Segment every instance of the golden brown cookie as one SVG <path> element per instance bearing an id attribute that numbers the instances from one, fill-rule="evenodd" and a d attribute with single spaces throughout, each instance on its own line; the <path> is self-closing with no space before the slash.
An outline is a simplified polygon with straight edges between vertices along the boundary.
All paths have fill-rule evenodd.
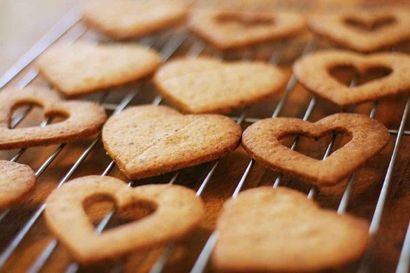
<path id="1" fill-rule="evenodd" d="M 57 236 L 70 251 L 76 260 L 85 264 L 114 258 L 132 251 L 138 251 L 149 250 L 181 238 L 198 225 L 203 213 L 203 205 L 201 200 L 192 190 L 176 185 L 146 185 L 133 188 L 128 186 L 120 180 L 112 177 L 88 176 L 76 179 L 53 191 L 47 199 L 45 215 L 47 223 L 52 232 Z M 116 227 L 106 231 L 101 234 L 96 232 L 94 227 L 84 210 L 84 204 L 89 198 L 104 196 L 114 200 L 117 213 L 120 213 L 133 205 L 151 209 L 152 213 L 139 220 Z"/>
<path id="2" fill-rule="evenodd" d="M 194 13 L 191 18 L 189 27 L 193 32 L 202 37 L 220 50 L 234 49 L 280 39 L 292 37 L 303 30 L 305 25 L 304 19 L 301 14 L 286 12 L 262 12 L 210 10 L 202 10 Z"/>
<path id="3" fill-rule="evenodd" d="M 119 167 L 129 179 L 137 179 L 157 175 L 200 164 L 219 158 L 234 150 L 239 144 L 242 132 L 241 127 L 228 117 L 217 115 L 183 115 L 173 109 L 163 106 L 144 105 L 130 108 L 110 118 L 104 126 L 102 136 L 104 146 L 108 154 L 115 160 Z"/>
<path id="4" fill-rule="evenodd" d="M 315 272 L 343 265 L 359 258 L 365 250 L 369 242 L 368 229 L 368 224 L 364 221 L 349 215 L 339 215 L 332 211 L 320 208 L 315 202 L 310 200 L 303 194 L 293 190 L 284 188 L 259 187 L 240 193 L 236 199 L 232 199 L 225 203 L 222 213 L 218 220 L 217 226 L 218 240 L 213 253 L 213 264 L 219 271 L 238 272 Z"/>
<path id="5" fill-rule="evenodd" d="M 154 72 L 161 62 L 159 54 L 153 50 L 139 45 L 131 44 L 94 44 L 83 42 L 78 42 L 72 45 L 61 45 L 53 47 L 40 56 L 37 63 L 41 74 L 54 86 L 67 97 L 73 96 L 77 96 L 94 92 L 136 81 Z"/>
<path id="6" fill-rule="evenodd" d="M 322 14 L 311 17 L 309 21 L 309 26 L 312 31 L 333 41 L 345 47 L 362 52 L 371 52 L 390 47 L 410 39 L 410 12 L 405 9 L 385 9 L 367 10 L 361 9 L 342 11 L 335 14 Z"/>
<path id="7" fill-rule="evenodd" d="M 97 133 L 106 120 L 106 116 L 104 108 L 93 102 L 77 101 L 66 101 L 60 98 L 58 94 L 51 90 L 39 87 L 20 89 L 7 89 L 0 92 L 0 149 L 11 149 L 42 145 L 46 145 L 72 141 L 89 137 Z M 19 105 L 33 104 L 42 107 L 46 117 L 52 117 L 57 115 L 67 117 L 62 121 L 42 127 L 33 127 L 9 129 L 12 114 L 14 109 Z"/>
<path id="8" fill-rule="evenodd" d="M 184 112 L 191 113 L 225 113 L 235 109 L 257 103 L 273 94 L 281 89 L 286 82 L 286 76 L 275 66 L 270 64 L 259 62 L 242 61 L 232 62 L 225 62 L 212 58 L 203 57 L 201 58 L 184 58 L 169 62 L 160 68 L 154 76 L 154 82 L 161 94 L 174 105 Z"/>
<path id="9" fill-rule="evenodd" d="M 183 21 L 188 13 L 188 8 L 176 1 L 158 1 L 154 0 L 146 1 L 122 0 L 93 0 L 87 5 L 84 11 L 83 18 L 87 25 L 99 31 L 112 38 L 121 40 L 141 37 L 173 26 Z"/>
<path id="10" fill-rule="evenodd" d="M 19 201 L 34 187 L 36 179 L 33 170 L 29 166 L 13 162 L 2 160 L 0 160 L 0 210 L 4 209 L 14 204 Z"/>
<path id="11" fill-rule="evenodd" d="M 294 64 L 294 72 L 301 84 L 314 93 L 341 106 L 350 105 L 373 100 L 388 96 L 399 94 L 410 90 L 410 79 L 408 76 L 410 72 L 410 56 L 399 53 L 384 53 L 369 55 L 363 55 L 346 51 L 329 50 L 315 53 L 303 57 Z M 354 66 L 360 74 L 364 74 L 365 72 L 374 68 L 384 68 L 388 69 L 390 73 L 388 75 L 357 86 L 351 87 L 345 85 L 340 82 L 330 74 L 330 69 L 344 66 Z"/>
<path id="12" fill-rule="evenodd" d="M 271 118 L 262 120 L 253 124 L 244 131 L 242 138 L 242 145 L 251 156 L 253 158 L 272 168 L 288 174 L 293 175 L 319 186 L 327 186 L 334 185 L 357 169 L 386 145 L 389 139 L 389 132 L 383 125 L 375 120 L 363 115 L 355 114 L 347 114 L 342 113 L 329 116 L 313 123 L 294 118 Z M 313 138 L 318 138 L 331 131 L 346 134 L 352 139 L 346 144 L 334 152 L 324 160 L 318 160 L 302 154 L 283 145 L 281 141 L 284 137 L 296 135 L 301 135 Z"/>

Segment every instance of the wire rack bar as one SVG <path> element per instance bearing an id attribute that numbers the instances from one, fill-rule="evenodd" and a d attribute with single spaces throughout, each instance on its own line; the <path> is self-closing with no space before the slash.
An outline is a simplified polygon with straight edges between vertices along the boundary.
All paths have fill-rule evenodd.
<path id="1" fill-rule="evenodd" d="M 407 230 L 402 248 L 399 260 L 398 265 L 395 272 L 398 273 L 405 273 L 409 272 L 410 266 L 409 268 L 410 262 L 410 222 L 409 222 Z"/>
<path id="2" fill-rule="evenodd" d="M 0 79 L 0 89 L 4 87 L 39 56 L 43 52 L 52 44 L 57 40 L 63 35 L 73 26 L 80 20 L 81 16 L 80 11 L 76 8 L 69 11 L 58 23 L 29 50 L 8 70 L 5 73 Z"/>

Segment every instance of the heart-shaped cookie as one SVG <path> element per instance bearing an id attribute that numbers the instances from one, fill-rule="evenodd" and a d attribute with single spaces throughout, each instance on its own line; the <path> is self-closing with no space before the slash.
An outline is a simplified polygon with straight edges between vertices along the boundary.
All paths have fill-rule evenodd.
<path id="1" fill-rule="evenodd" d="M 328 14 L 316 15 L 310 18 L 309 23 L 309 27 L 316 33 L 326 37 L 339 44 L 354 50 L 364 52 L 370 52 L 393 46 L 399 43 L 410 39 L 410 12 L 405 9 L 385 9 L 381 10 L 355 10 L 343 11 L 336 14 Z"/>
<path id="2" fill-rule="evenodd" d="M 236 199 L 232 199 L 226 202 L 217 224 L 218 240 L 213 253 L 213 263 L 218 270 L 225 272 L 315 272 L 343 265 L 361 257 L 369 242 L 368 227 L 366 222 L 348 215 L 339 215 L 335 212 L 319 208 L 316 203 L 310 200 L 303 194 L 290 189 L 282 188 L 261 187 L 242 192 Z"/>
<path id="3" fill-rule="evenodd" d="M 158 53 L 151 49 L 139 45 L 131 44 L 94 44 L 83 42 L 78 42 L 71 45 L 61 45 L 52 47 L 40 56 L 37 63 L 41 74 L 54 86 L 67 97 L 72 96 L 77 96 L 94 92 L 136 81 L 152 73 L 159 66 L 161 61 Z"/>
<path id="4" fill-rule="evenodd" d="M 238 108 L 256 103 L 268 97 L 282 88 L 286 81 L 285 75 L 275 66 L 267 63 L 242 61 L 234 62 L 224 62 L 217 59 L 201 57 L 203 58 L 185 58 L 169 62 L 160 68 L 154 76 L 154 81 L 161 94 L 168 100 L 182 111 L 190 113 L 225 113 Z"/>
<path id="5" fill-rule="evenodd" d="M 253 158 L 268 166 L 278 170 L 301 178 L 318 186 L 325 186 L 334 185 L 357 169 L 386 145 L 389 139 L 389 132 L 384 126 L 375 120 L 363 115 L 355 114 L 345 114 L 341 113 L 332 115 L 313 123 L 294 118 L 271 118 L 262 120 L 253 124 L 244 131 L 242 138 L 242 145 Z M 337 150 L 324 160 L 318 160 L 304 155 L 285 146 L 280 142 L 285 136 L 300 135 L 317 138 L 331 131 L 348 134 L 351 138 L 349 142 Z"/>
<path id="6" fill-rule="evenodd" d="M 72 141 L 89 137 L 97 133 L 106 120 L 106 116 L 104 108 L 93 102 L 75 101 L 63 101 L 56 92 L 39 87 L 33 87 L 20 90 L 16 89 L 7 89 L 0 92 L 0 149 L 8 149 L 21 148 L 40 145 L 46 145 Z M 60 122 L 48 125 L 45 127 L 31 127 L 10 129 L 9 126 L 13 110 L 20 105 L 33 104 L 42 107 L 46 117 L 51 117 L 57 115 L 66 117 L 66 119 Z"/>
<path id="7" fill-rule="evenodd" d="M 388 96 L 400 94 L 410 89 L 410 80 L 408 76 L 410 72 L 410 56 L 398 53 L 384 53 L 369 55 L 363 55 L 351 52 L 330 50 L 314 53 L 303 57 L 294 64 L 294 72 L 301 84 L 314 93 L 341 106 L 350 105 L 373 100 Z M 391 71 L 388 75 L 371 81 L 361 85 L 353 87 L 346 86 L 330 75 L 330 70 L 339 66 L 354 66 L 361 74 L 371 69 L 377 67 L 381 67 L 386 68 Z"/>
<path id="8" fill-rule="evenodd" d="M 305 23 L 302 15 L 288 12 L 280 12 L 276 13 L 266 12 L 223 11 L 212 11 L 207 10 L 195 12 L 191 17 L 190 24 L 191 30 L 208 41 L 217 48 L 222 50 L 238 48 L 275 40 L 291 37 L 302 31 L 304 28 Z"/>
<path id="9" fill-rule="evenodd" d="M 173 26 L 184 20 L 188 12 L 186 7 L 176 1 L 158 1 L 154 0 L 146 1 L 122 0 L 95 0 L 89 2 L 84 11 L 83 18 L 87 25 L 101 32 L 114 39 L 128 39 L 141 37 Z"/>
<path id="10" fill-rule="evenodd" d="M 47 199 L 45 215 L 48 226 L 67 247 L 78 261 L 85 264 L 116 257 L 132 251 L 138 251 L 151 249 L 182 237 L 194 228 L 199 222 L 203 213 L 203 205 L 201 200 L 192 190 L 176 185 L 147 185 L 134 188 L 129 187 L 120 180 L 113 177 L 87 176 L 73 180 L 51 193 Z M 105 231 L 101 234 L 96 232 L 94 227 L 84 210 L 84 205 L 87 200 L 98 196 L 106 196 L 114 201 L 116 210 L 120 212 L 130 206 L 142 204 L 144 208 L 148 206 L 154 212 L 139 220 Z"/>
<path id="11" fill-rule="evenodd" d="M 221 157 L 233 150 L 239 145 L 241 134 L 241 127 L 228 117 L 217 115 L 183 115 L 173 109 L 163 106 L 146 105 L 146 106 L 131 107 L 119 114 L 112 116 L 103 127 L 102 138 L 107 153 L 115 160 L 119 167 L 129 179 L 136 179 L 156 175 L 207 162 Z"/>
<path id="12" fill-rule="evenodd" d="M 33 170 L 29 166 L 13 162 L 2 160 L 0 160 L 0 210 L 4 209 L 17 202 L 23 197 L 34 187 L 36 179 Z"/>

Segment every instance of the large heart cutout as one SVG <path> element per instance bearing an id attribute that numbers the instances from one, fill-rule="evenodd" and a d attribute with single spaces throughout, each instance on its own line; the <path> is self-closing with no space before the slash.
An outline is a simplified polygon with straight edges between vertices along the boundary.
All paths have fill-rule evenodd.
<path id="1" fill-rule="evenodd" d="M 94 44 L 83 42 L 78 42 L 71 45 L 63 45 L 52 47 L 39 57 L 38 62 L 39 71 L 47 80 L 66 96 L 78 96 L 133 82 L 138 80 L 154 72 L 161 62 L 159 54 L 153 50 L 139 45 L 127 44 Z"/>
<path id="2" fill-rule="evenodd" d="M 169 62 L 160 68 L 154 76 L 154 81 L 161 94 L 168 100 L 182 111 L 190 113 L 225 113 L 235 109 L 256 103 L 279 91 L 286 81 L 284 74 L 275 66 L 267 63 L 242 61 L 234 62 L 224 62 L 216 59 L 202 57 L 204 58 L 185 58 Z"/>
<path id="3" fill-rule="evenodd" d="M 217 48 L 223 50 L 238 48 L 275 40 L 291 37 L 304 29 L 304 20 L 301 15 L 287 12 L 273 13 L 234 11 L 212 11 L 206 10 L 196 12 L 191 16 L 190 29 L 195 33 L 207 40 Z"/>
<path id="4" fill-rule="evenodd" d="M 242 141 L 243 146 L 253 158 L 268 166 L 278 170 L 298 177 L 319 186 L 325 186 L 334 185 L 357 169 L 386 145 L 389 139 L 389 134 L 387 129 L 381 124 L 375 120 L 363 115 L 355 114 L 334 114 L 314 123 L 309 122 L 293 118 L 275 118 L 265 119 L 255 123 L 246 129 L 243 134 Z M 284 137 L 291 135 L 298 135 L 302 134 L 310 137 L 317 138 L 330 131 L 346 133 L 351 137 L 349 142 L 334 152 L 324 160 L 320 160 L 309 157 L 291 149 L 283 145 L 280 140 Z"/>
<path id="5" fill-rule="evenodd" d="M 410 70 L 410 56 L 398 53 L 384 53 L 369 55 L 363 55 L 345 51 L 334 51 L 330 50 L 311 54 L 303 57 L 294 64 L 294 72 L 301 84 L 314 93 L 341 106 L 356 104 L 362 102 L 375 100 L 383 97 L 395 95 L 408 91 L 410 88 L 410 79 L 407 77 Z M 366 71 L 375 67 L 382 67 L 387 69 L 392 72 L 384 77 L 376 79 L 361 85 L 353 87 L 346 86 L 331 76 L 330 70 L 338 66 L 354 66 L 359 72 L 364 74 Z"/>
<path id="6" fill-rule="evenodd" d="M 29 166 L 13 162 L 2 160 L 0 160 L 0 210 L 6 208 L 22 199 L 30 190 L 34 187 L 36 179 L 33 170 Z"/>
<path id="7" fill-rule="evenodd" d="M 147 185 L 134 188 L 129 187 L 120 180 L 113 177 L 87 176 L 73 180 L 62 187 L 52 192 L 47 199 L 45 215 L 48 226 L 55 234 L 68 248 L 76 259 L 80 262 L 86 264 L 116 257 L 132 251 L 138 251 L 151 249 L 182 237 L 194 228 L 199 222 L 203 213 L 203 205 L 201 199 L 195 195 L 195 191 L 176 185 Z M 154 212 L 135 222 L 128 223 L 100 233 L 96 232 L 84 209 L 84 204 L 88 199 L 97 196 L 107 196 L 114 201 L 117 212 L 137 203 L 151 204 Z"/>
<path id="8" fill-rule="evenodd" d="M 21 148 L 40 145 L 46 145 L 72 141 L 79 139 L 85 139 L 97 133 L 102 126 L 106 119 L 105 109 L 94 102 L 72 101 L 65 101 L 61 99 L 57 93 L 51 90 L 38 87 L 19 89 L 7 89 L 0 92 L 0 149 L 8 149 Z M 23 104 L 33 104 L 42 107 L 46 117 L 52 117 L 57 114 L 67 118 L 63 121 L 42 127 L 33 127 L 9 129 L 10 120 L 14 109 Z"/>
<path id="9" fill-rule="evenodd" d="M 156 175 L 207 162 L 221 157 L 238 147 L 242 132 L 240 126 L 227 117 L 216 115 L 183 115 L 172 109 L 164 106 L 148 106 L 133 107 L 111 117 L 104 126 L 102 136 L 104 146 L 109 155 L 115 160 L 119 167 L 129 179 L 137 179 Z"/>
<path id="10" fill-rule="evenodd" d="M 154 0 L 146 1 L 122 0 L 95 0 L 89 2 L 85 7 L 83 18 L 90 27 L 94 28 L 112 38 L 121 40 L 141 37 L 173 26 L 184 20 L 189 10 L 182 4 L 175 1 L 170 2 L 161 0 L 159 1 Z"/>
<path id="11" fill-rule="evenodd" d="M 363 10 L 345 11 L 335 14 L 315 15 L 309 21 L 309 26 L 312 30 L 320 35 L 324 36 L 337 43 L 354 50 L 364 52 L 370 52 L 393 46 L 399 43 L 410 39 L 410 13 L 404 9 L 388 10 Z"/>
<path id="12" fill-rule="evenodd" d="M 315 272 L 340 266 L 350 262 L 360 257 L 366 249 L 369 239 L 367 222 L 345 214 L 340 216 L 336 212 L 319 208 L 316 203 L 310 200 L 303 194 L 293 190 L 282 188 L 261 187 L 242 192 L 236 199 L 232 199 L 225 203 L 223 211 L 218 220 L 217 227 L 218 240 L 213 253 L 213 263 L 217 269 L 223 272 Z"/>

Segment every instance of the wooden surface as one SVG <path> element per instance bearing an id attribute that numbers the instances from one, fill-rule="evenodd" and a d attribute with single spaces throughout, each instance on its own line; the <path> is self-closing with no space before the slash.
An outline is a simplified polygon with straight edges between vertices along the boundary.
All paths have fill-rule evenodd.
<path id="1" fill-rule="evenodd" d="M 388 196 L 379 233 L 375 235 L 372 249 L 371 272 L 394 272 L 410 216 L 410 137 L 403 137 Z M 238 147 L 236 151 L 221 160 L 202 196 L 206 204 L 207 211 L 199 229 L 177 245 L 166 267 L 165 272 L 188 272 L 213 229 L 219 211 L 224 201 L 231 196 L 242 175 L 250 159 L 242 149 Z M 4 250 L 11 239 L 61 180 L 92 141 L 88 140 L 67 145 L 39 178 L 35 189 L 27 199 L 19 205 L 15 206 L 0 224 L 0 253 Z M 348 212 L 366 219 L 371 220 L 390 157 L 395 139 L 392 135 L 389 145 L 357 172 L 352 197 L 349 203 Z M 2 272 L 26 272 L 53 237 L 48 231 L 42 216 L 10 258 Z M 312 37 L 307 34 L 302 37 L 279 45 L 267 45 L 241 53 L 229 54 L 224 56 L 229 59 L 236 59 L 246 55 L 256 59 L 267 60 L 275 50 L 281 50 L 280 66 L 290 74 L 290 65 L 300 54 L 304 46 Z M 148 272 L 152 264 L 159 256 L 163 249 L 158 249 L 148 253 L 135 253 L 114 262 L 80 269 L 80 272 L 109 272 L 114 268 L 121 268 L 125 272 Z M 406 99 L 406 96 L 381 100 L 377 109 L 376 118 L 390 128 L 397 130 Z M 101 174 L 111 160 L 105 153 L 100 142 L 96 146 L 74 174 L 72 178 L 93 174 Z M 293 91 L 280 116 L 302 117 L 312 95 L 298 85 Z M 210 169 L 211 163 L 181 171 L 176 182 L 197 190 Z M 271 185 L 278 174 L 255 163 L 246 181 L 244 189 L 250 188 L 260 185 Z M 17 162 L 29 164 L 35 171 L 58 146 L 29 148 Z M 59 245 L 40 272 L 63 272 L 72 259 L 64 247 Z M 324 153 L 329 139 L 323 138 L 317 141 L 302 138 L 296 150 L 318 158 Z M 260 118 L 269 117 L 282 94 L 278 94 L 246 111 L 248 118 Z M 314 121 L 341 110 L 330 103 L 319 100 L 309 120 Z M 342 192 L 334 192 L 330 194 L 319 193 L 316 199 L 325 207 L 336 209 L 341 197 Z M 156 93 L 148 83 L 137 95 L 132 104 L 151 103 Z M 95 223 L 109 210 L 110 204 L 96 204 L 87 210 Z M 116 104 L 130 90 L 138 90 L 136 86 L 114 89 L 108 97 L 106 102 Z M 310 186 L 284 176 L 282 184 L 308 193 Z M 41 110 L 35 109 L 21 126 L 38 124 L 42 121 Z M 135 185 L 150 183 L 167 183 L 173 174 L 137 181 Z M 373 104 L 367 103 L 346 110 L 368 115 Z M 10 34 L 10 41 L 5 44 L 2 38 L 2 47 L 11 51 L 14 43 L 20 44 L 24 39 Z M 183 55 L 197 40 L 189 39 L 174 56 Z M 92 31 L 87 31 L 82 40 L 92 40 L 101 38 Z M 110 223 L 110 227 L 129 221 L 123 217 L 118 216 Z M 36 32 L 39 27 L 32 19 L 31 24 L 20 27 L 29 33 L 28 26 Z M 79 25 L 66 34 L 63 43 L 83 27 Z M 0 159 L 8 159 L 17 151 L 1 152 Z M 109 174 L 126 180 L 116 168 Z M 42 78 L 37 78 L 33 84 L 47 85 Z M 102 94 L 98 94 L 83 99 L 98 100 Z M 216 54 L 214 50 L 207 48 L 203 54 Z M 9 1 L 9 9 L 14 11 L 16 5 Z M 330 47 L 328 43 L 319 43 L 318 47 Z M 355 272 L 352 270 L 344 270 L 338 269 L 337 272 Z M 166 32 L 164 36 L 158 35 L 157 38 L 171 37 Z M 64 9 L 57 4 L 55 9 Z M 38 1 L 50 4 L 52 1 Z M 237 111 L 234 115 L 239 115 L 242 111 Z M 49 23 L 41 22 L 42 27 Z M 243 129 L 250 124 L 245 122 Z M 15 43 L 12 38 L 21 41 Z M 408 52 L 407 48 L 400 48 Z"/>

